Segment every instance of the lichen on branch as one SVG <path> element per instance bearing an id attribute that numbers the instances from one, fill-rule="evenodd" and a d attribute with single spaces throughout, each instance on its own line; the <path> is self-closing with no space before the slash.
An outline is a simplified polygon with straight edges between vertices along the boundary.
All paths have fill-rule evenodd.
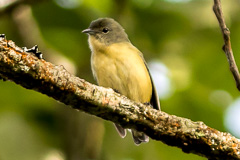
<path id="1" fill-rule="evenodd" d="M 10 80 L 28 89 L 31 89 L 42 93 L 76 109 L 122 125 L 123 127 L 136 129 L 145 133 L 153 139 L 161 141 L 169 145 L 181 148 L 184 152 L 197 154 L 212 159 L 240 159 L 240 149 L 239 144 L 240 140 L 227 133 L 221 132 L 207 126 L 202 122 L 194 122 L 188 119 L 175 116 L 152 108 L 146 105 L 132 101 L 124 96 L 117 93 L 111 89 L 98 86 L 92 84 L 71 74 L 62 66 L 55 65 L 37 57 L 34 54 L 26 52 L 16 45 L 11 41 L 7 41 L 4 37 L 0 37 L 0 76 L 6 80 Z"/>

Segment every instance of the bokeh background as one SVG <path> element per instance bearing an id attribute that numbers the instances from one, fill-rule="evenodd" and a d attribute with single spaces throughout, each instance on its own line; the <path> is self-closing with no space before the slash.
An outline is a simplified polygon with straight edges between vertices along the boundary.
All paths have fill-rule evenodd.
<path id="1" fill-rule="evenodd" d="M 0 33 L 6 34 L 7 38 L 15 41 L 18 46 L 30 48 L 37 43 L 45 59 L 53 63 L 62 65 L 70 72 L 90 82 L 95 83 L 91 73 L 90 64 L 90 52 L 87 41 L 87 35 L 81 33 L 82 30 L 87 28 L 92 20 L 102 17 L 111 17 L 117 20 L 124 28 L 133 44 L 143 52 L 152 74 L 160 96 L 162 110 L 168 113 L 192 119 L 194 121 L 202 121 L 213 128 L 231 133 L 240 139 L 240 102 L 239 93 L 235 87 L 235 83 L 229 69 L 226 57 L 222 50 L 223 40 L 216 18 L 212 10 L 213 0 L 72 0 L 0 0 Z M 169 159 L 200 160 L 205 158 L 191 154 L 183 153 L 180 149 L 152 140 L 148 143 L 138 146 L 134 145 L 130 133 L 124 140 L 119 137 L 112 123 L 90 115 L 77 111 L 35 91 L 25 89 L 11 82 L 0 81 L 0 160 L 91 160 L 95 159 L 104 160 L 165 160 Z M 240 64 L 240 0 L 222 0 L 223 10 L 227 24 L 231 31 L 232 46 L 237 64 Z"/>

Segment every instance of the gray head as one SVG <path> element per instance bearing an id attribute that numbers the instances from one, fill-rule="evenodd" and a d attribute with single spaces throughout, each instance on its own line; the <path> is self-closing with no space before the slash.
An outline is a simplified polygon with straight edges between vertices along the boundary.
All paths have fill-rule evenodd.
<path id="1" fill-rule="evenodd" d="M 97 39 L 102 43 L 104 43 L 107 45 L 113 44 L 114 43 L 125 42 L 129 42 L 128 36 L 127 35 L 121 25 L 113 19 L 111 18 L 99 18 L 99 19 L 92 21 L 88 29 L 86 29 L 81 32 L 86 33 L 90 36 L 94 36 Z"/>

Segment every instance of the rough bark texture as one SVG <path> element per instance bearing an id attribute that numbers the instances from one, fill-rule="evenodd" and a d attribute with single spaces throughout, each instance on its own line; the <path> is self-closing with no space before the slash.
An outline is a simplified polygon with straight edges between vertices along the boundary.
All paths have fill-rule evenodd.
<path id="1" fill-rule="evenodd" d="M 197 154 L 212 159 L 240 159 L 240 149 L 239 145 L 240 140 L 227 133 L 221 132 L 207 126 L 202 122 L 194 122 L 188 119 L 175 116 L 153 109 L 149 106 L 134 102 L 119 94 L 114 92 L 112 89 L 108 89 L 91 84 L 82 79 L 76 77 L 65 70 L 63 66 L 58 66 L 37 58 L 34 54 L 25 52 L 11 41 L 7 41 L 2 35 L 0 41 L 0 77 L 6 80 L 10 80 L 28 89 L 32 89 L 47 95 L 67 105 L 70 105 L 74 108 L 116 123 L 118 123 L 127 128 L 134 128 L 140 131 L 143 131 L 153 139 L 161 141 L 169 145 L 181 148 L 184 152 Z"/>

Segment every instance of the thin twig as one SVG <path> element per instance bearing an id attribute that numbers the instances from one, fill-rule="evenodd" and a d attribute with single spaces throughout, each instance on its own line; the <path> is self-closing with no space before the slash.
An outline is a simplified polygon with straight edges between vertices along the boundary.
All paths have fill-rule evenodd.
<path id="1" fill-rule="evenodd" d="M 132 128 L 145 133 L 153 139 L 161 141 L 171 146 L 175 146 L 180 148 L 187 153 L 192 153 L 216 160 L 225 159 L 240 159 L 240 140 L 236 138 L 228 133 L 221 132 L 215 129 L 209 127 L 202 122 L 194 122 L 188 119 L 167 114 L 167 113 L 154 109 L 149 106 L 134 102 L 119 94 L 114 92 L 112 89 L 108 89 L 94 85 L 69 73 L 61 66 L 57 66 L 42 59 L 40 59 L 31 53 L 28 53 L 18 47 L 11 41 L 7 41 L 4 36 L 0 36 L 0 76 L 6 80 L 10 80 L 28 89 L 32 89 L 47 95 L 67 105 L 70 105 L 74 108 L 113 122 L 118 123 L 127 128 Z"/>
<path id="2" fill-rule="evenodd" d="M 224 43 L 223 50 L 225 53 L 227 57 L 229 64 L 230 70 L 232 73 L 234 77 L 236 84 L 237 87 L 240 92 L 240 78 L 238 68 L 235 61 L 233 53 L 231 46 L 230 35 L 230 31 L 227 27 L 224 18 L 221 5 L 221 1 L 219 0 L 214 0 L 213 10 L 218 20 L 219 24 L 220 27 L 223 35 Z"/>

